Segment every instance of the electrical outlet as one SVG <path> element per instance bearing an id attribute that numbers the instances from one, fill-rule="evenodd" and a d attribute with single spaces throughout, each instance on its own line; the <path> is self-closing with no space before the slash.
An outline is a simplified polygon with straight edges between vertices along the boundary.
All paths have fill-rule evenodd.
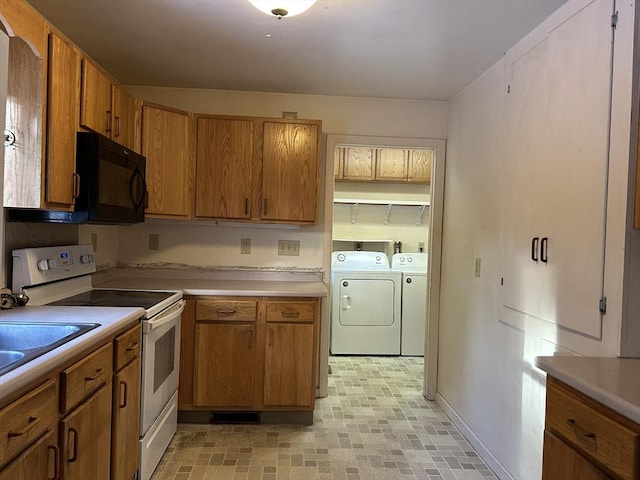
<path id="1" fill-rule="evenodd" d="M 159 250 L 159 234 L 149 234 L 148 239 L 148 249 L 151 250 Z"/>
<path id="2" fill-rule="evenodd" d="M 299 256 L 300 248 L 300 241 L 294 240 L 278 240 L 278 255 L 295 256 Z"/>
<path id="3" fill-rule="evenodd" d="M 423 242 L 418 242 L 418 251 L 421 253 L 425 251 L 425 243 Z"/>
<path id="4" fill-rule="evenodd" d="M 91 242 L 94 254 L 95 253 L 97 253 L 98 249 L 98 236 L 96 233 L 92 233 L 91 236 Z"/>
<path id="5" fill-rule="evenodd" d="M 251 239 L 249 238 L 242 238 L 241 240 L 241 244 L 240 248 L 241 250 L 240 254 L 251 254 Z"/>
<path id="6" fill-rule="evenodd" d="M 481 259 L 480 257 L 476 257 L 475 262 L 475 275 L 476 277 L 480 277 L 481 269 Z"/>

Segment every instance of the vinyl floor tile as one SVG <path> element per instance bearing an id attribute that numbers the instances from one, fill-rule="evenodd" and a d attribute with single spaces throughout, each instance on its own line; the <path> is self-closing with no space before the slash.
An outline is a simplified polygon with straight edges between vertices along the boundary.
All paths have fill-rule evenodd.
<path id="1" fill-rule="evenodd" d="M 422 397 L 423 358 L 408 357 L 330 357 L 331 374 L 329 378 L 328 398 L 317 399 L 313 426 L 273 425 L 216 425 L 180 424 L 176 434 L 151 480 L 496 480 L 495 476 L 436 404 Z"/>

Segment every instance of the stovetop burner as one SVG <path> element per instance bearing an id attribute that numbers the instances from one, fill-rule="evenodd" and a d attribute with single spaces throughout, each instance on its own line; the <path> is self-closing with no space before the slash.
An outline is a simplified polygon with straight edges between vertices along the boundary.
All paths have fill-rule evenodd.
<path id="1" fill-rule="evenodd" d="M 146 291 L 94 289 L 48 304 L 54 306 L 93 306 L 116 307 L 140 307 L 146 310 L 174 295 L 176 292 Z"/>

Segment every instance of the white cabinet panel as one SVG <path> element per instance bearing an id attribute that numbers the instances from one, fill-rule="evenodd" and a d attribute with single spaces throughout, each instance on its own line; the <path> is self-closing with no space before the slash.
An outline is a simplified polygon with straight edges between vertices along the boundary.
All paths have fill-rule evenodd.
<path id="1" fill-rule="evenodd" d="M 597 304 L 603 293 L 604 235 L 610 98 L 611 26 L 612 1 L 596 0 L 561 23 L 527 52 L 507 64 L 510 91 L 506 97 L 507 108 L 505 177 L 507 184 L 503 234 L 505 257 L 503 273 L 502 304 L 508 311 L 503 315 L 507 320 L 515 314 L 534 317 L 595 338 L 600 338 L 602 317 Z"/>

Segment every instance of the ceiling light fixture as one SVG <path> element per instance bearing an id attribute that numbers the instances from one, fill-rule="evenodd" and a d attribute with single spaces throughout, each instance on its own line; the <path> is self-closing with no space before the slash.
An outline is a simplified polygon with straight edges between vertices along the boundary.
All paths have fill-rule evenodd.
<path id="1" fill-rule="evenodd" d="M 318 0 L 249 0 L 251 4 L 259 10 L 266 14 L 275 16 L 276 18 L 281 19 L 286 16 L 291 17 L 304 12 L 310 8 Z"/>

